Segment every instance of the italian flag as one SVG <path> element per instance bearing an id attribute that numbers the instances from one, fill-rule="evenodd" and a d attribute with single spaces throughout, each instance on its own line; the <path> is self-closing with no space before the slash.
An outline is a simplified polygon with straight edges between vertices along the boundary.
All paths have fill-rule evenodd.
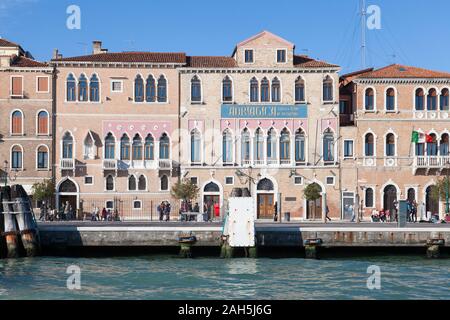
<path id="1" fill-rule="evenodd" d="M 420 135 L 419 132 L 415 131 L 413 131 L 412 134 L 411 142 L 414 143 L 419 143 L 419 139 Z"/>

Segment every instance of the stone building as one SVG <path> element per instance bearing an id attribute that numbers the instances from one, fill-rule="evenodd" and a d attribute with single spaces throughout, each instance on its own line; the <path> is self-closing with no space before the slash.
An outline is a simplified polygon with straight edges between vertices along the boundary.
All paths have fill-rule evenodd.
<path id="1" fill-rule="evenodd" d="M 295 45 L 269 32 L 265 31 L 237 44 L 231 56 L 189 56 L 186 65 L 178 69 L 180 73 L 181 159 L 181 176 L 192 180 L 201 188 L 201 195 L 198 201 L 201 208 L 206 204 L 210 208 L 218 202 L 223 212 L 226 208 L 226 200 L 234 188 L 249 188 L 255 204 L 258 220 L 273 219 L 276 203 L 280 212 L 291 212 L 291 219 L 322 219 L 322 199 L 309 203 L 303 198 L 303 189 L 312 182 L 318 185 L 329 206 L 330 216 L 340 219 L 340 200 L 341 196 L 338 152 L 339 126 L 339 87 L 338 66 L 295 54 Z"/>
<path id="2" fill-rule="evenodd" d="M 170 187 L 177 181 L 178 155 L 177 147 L 178 141 L 179 88 L 177 67 L 184 65 L 186 60 L 184 53 L 125 52 L 113 54 L 102 48 L 101 42 L 94 41 L 92 55 L 73 57 L 63 57 L 57 53 L 52 61 L 57 70 L 57 85 L 56 102 L 57 117 L 55 129 L 56 181 L 58 207 L 69 202 L 73 208 L 82 209 L 83 212 L 91 212 L 95 207 L 116 210 L 129 219 L 156 219 L 156 205 L 161 202 L 170 200 Z"/>
<path id="3" fill-rule="evenodd" d="M 446 210 L 446 201 L 440 201 L 433 197 L 433 190 L 441 175 L 447 175 L 450 168 L 449 139 L 449 102 L 450 74 L 395 64 L 379 69 L 369 69 L 342 76 L 341 81 L 341 164 L 343 189 L 359 197 L 361 207 L 365 217 L 369 217 L 373 210 L 392 210 L 395 201 L 410 199 L 418 202 L 420 211 L 443 215 Z M 345 202 L 341 209 L 345 211 Z"/>
<path id="4" fill-rule="evenodd" d="M 0 162 L 0 173 L 2 185 L 6 183 L 10 184 L 19 183 L 30 193 L 33 184 L 52 177 L 53 169 L 52 165 L 53 161 L 53 68 L 46 64 L 34 60 L 30 53 L 26 51 L 19 45 L 4 39 L 0 39 Z M 8 177 L 7 182 L 4 177 Z"/>

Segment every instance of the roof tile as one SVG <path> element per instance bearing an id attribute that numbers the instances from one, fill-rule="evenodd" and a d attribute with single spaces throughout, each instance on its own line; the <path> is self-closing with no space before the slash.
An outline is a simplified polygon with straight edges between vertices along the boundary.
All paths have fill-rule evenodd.
<path id="1" fill-rule="evenodd" d="M 188 56 L 187 59 L 187 67 L 200 68 L 234 68 L 238 66 L 234 58 L 230 57 L 222 56 Z"/>
<path id="2" fill-rule="evenodd" d="M 64 58 L 58 59 L 53 59 L 52 62 L 97 62 L 138 63 L 177 63 L 184 64 L 186 60 L 186 55 L 183 53 L 173 53 L 151 52 L 123 52 L 119 53 L 104 53 L 81 56 Z"/>
<path id="3" fill-rule="evenodd" d="M 450 78 L 450 73 L 443 72 L 414 67 L 410 66 L 406 66 L 397 64 L 393 64 L 370 72 L 363 73 L 356 78 L 360 79 L 364 79 L 371 78 L 369 79 L 378 78 L 423 78 Z"/>

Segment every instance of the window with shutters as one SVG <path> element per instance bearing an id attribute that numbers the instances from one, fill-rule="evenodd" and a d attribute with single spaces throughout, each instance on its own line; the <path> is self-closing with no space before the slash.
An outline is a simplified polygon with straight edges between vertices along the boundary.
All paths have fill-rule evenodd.
<path id="1" fill-rule="evenodd" d="M 17 110 L 13 112 L 11 116 L 11 134 L 14 135 L 22 135 L 23 133 L 23 115 L 21 111 Z"/>
<path id="2" fill-rule="evenodd" d="M 48 93 L 49 91 L 49 77 L 37 77 L 37 92 L 40 93 Z"/>
<path id="3" fill-rule="evenodd" d="M 48 126 L 49 122 L 49 117 L 47 112 L 45 111 L 40 111 L 37 117 L 38 135 L 47 135 L 49 134 L 49 130 Z"/>
<path id="4" fill-rule="evenodd" d="M 11 96 L 16 97 L 22 97 L 23 95 L 23 77 L 16 76 L 12 76 L 11 79 L 11 88 L 10 92 Z"/>

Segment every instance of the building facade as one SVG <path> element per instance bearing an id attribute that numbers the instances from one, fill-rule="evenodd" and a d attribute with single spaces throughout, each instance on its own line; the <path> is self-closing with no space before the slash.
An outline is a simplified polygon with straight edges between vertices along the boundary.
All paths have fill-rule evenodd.
<path id="1" fill-rule="evenodd" d="M 395 201 L 406 200 L 416 201 L 419 205 L 419 210 L 423 213 L 444 215 L 446 211 L 445 201 L 439 201 L 433 195 L 438 180 L 450 170 L 449 137 L 449 102 L 450 74 L 395 64 L 377 70 L 368 69 L 341 77 L 341 123 L 342 145 L 341 151 L 343 186 L 353 193 L 359 195 L 360 205 L 365 217 L 369 217 L 373 210 L 392 210 Z"/>
<path id="2" fill-rule="evenodd" d="M 265 31 L 237 44 L 231 57 L 212 57 L 196 56 L 188 57 L 186 66 L 179 69 L 181 88 L 180 110 L 181 122 L 181 176 L 196 182 L 200 189 L 199 205 L 211 208 L 216 202 L 226 211 L 226 200 L 235 188 L 248 188 L 255 204 L 258 219 L 273 219 L 275 209 L 290 213 L 292 219 L 322 219 L 323 199 L 308 203 L 303 196 L 303 189 L 310 184 L 317 184 L 328 204 L 331 216 L 339 219 L 340 183 L 338 152 L 339 123 L 338 106 L 339 89 L 338 66 L 295 54 L 295 45 L 269 32 Z"/>
<path id="3" fill-rule="evenodd" d="M 156 219 L 155 206 L 162 201 L 170 201 L 170 187 L 177 181 L 178 141 L 179 88 L 177 67 L 183 65 L 186 60 L 184 53 L 162 53 L 140 52 L 110 53 L 101 47 L 101 42 L 95 40 L 92 55 L 65 58 L 57 54 L 52 61 L 57 70 L 57 115 L 55 139 L 57 206 L 68 203 L 84 212 L 91 212 L 95 208 L 116 210 L 127 219 Z"/>
<path id="4" fill-rule="evenodd" d="M 27 192 L 31 192 L 33 184 L 44 179 L 51 179 L 53 174 L 53 68 L 46 64 L 35 61 L 29 53 L 23 50 L 21 46 L 4 39 L 0 39 L 0 120 L 0 165 L 2 184 L 18 183 L 23 185 Z"/>

